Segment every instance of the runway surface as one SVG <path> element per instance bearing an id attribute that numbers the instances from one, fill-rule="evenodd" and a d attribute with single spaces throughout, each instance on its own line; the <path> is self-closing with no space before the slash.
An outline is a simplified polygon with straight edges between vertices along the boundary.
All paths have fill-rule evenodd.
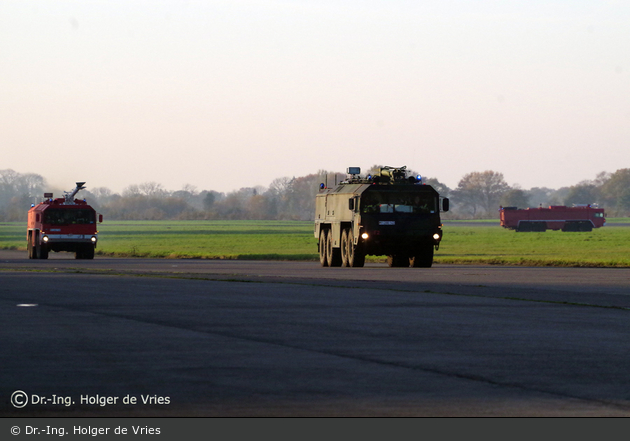
<path id="1" fill-rule="evenodd" d="M 362 268 L 322 268 L 315 262 L 234 261 L 97 258 L 92 261 L 76 260 L 69 253 L 54 254 L 47 261 L 27 260 L 25 252 L 0 251 L 0 313 L 2 336 L 0 355 L 0 416 L 544 416 L 630 416 L 630 329 L 630 269 L 554 268 L 436 265 L 432 268 L 391 268 L 376 263 Z"/>

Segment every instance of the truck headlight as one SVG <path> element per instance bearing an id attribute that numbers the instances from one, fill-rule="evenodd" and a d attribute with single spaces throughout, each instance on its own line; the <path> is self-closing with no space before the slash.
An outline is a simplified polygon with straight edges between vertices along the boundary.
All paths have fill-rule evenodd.
<path id="1" fill-rule="evenodd" d="M 369 235 L 366 233 L 362 233 L 361 236 L 361 238 L 365 240 L 368 239 Z"/>
<path id="2" fill-rule="evenodd" d="M 49 241 L 49 237 L 45 235 L 42 237 L 42 241 L 45 243 L 47 243 Z"/>
<path id="3" fill-rule="evenodd" d="M 433 239 L 437 241 L 438 239 L 439 241 L 441 236 L 438 233 L 436 233 L 433 235 Z"/>
<path id="4" fill-rule="evenodd" d="M 92 243 L 96 243 L 97 239 L 96 236 L 92 236 L 91 239 Z"/>

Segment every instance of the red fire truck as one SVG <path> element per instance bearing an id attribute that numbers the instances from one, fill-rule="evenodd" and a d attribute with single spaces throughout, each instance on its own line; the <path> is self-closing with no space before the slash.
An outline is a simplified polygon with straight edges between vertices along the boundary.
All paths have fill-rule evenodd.
<path id="1" fill-rule="evenodd" d="M 555 230 L 561 230 L 567 232 L 590 231 L 594 228 L 598 228 L 605 225 L 604 209 L 591 206 L 591 205 L 569 207 L 563 206 L 550 206 L 547 208 L 535 208 L 519 209 L 516 207 L 500 207 L 500 219 L 502 227 L 515 230 L 518 232 L 530 232 L 534 231 L 541 232 L 548 229 Z"/>
<path id="2" fill-rule="evenodd" d="M 85 200 L 73 199 L 80 190 L 85 189 L 84 182 L 77 182 L 75 189 L 70 192 L 64 192 L 64 197 L 53 199 L 51 193 L 46 193 L 44 201 L 31 207 L 28 213 L 27 242 L 28 258 L 33 259 L 47 259 L 50 251 L 58 252 L 62 251 L 75 252 L 75 259 L 93 259 L 97 241 L 97 213 Z M 103 221 L 102 215 L 98 215 L 98 223 Z"/>

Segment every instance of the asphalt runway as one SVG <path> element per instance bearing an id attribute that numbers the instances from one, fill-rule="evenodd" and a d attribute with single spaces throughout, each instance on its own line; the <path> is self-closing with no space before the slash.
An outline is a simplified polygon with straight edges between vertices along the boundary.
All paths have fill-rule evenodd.
<path id="1" fill-rule="evenodd" d="M 48 261 L 28 260 L 25 252 L 0 251 L 0 416 L 552 416 L 630 416 L 630 310 L 630 269 L 554 268 L 436 265 L 432 268 L 391 268 L 377 263 L 361 268 L 322 268 L 315 262 L 290 262 L 97 258 L 92 261 L 74 260 L 70 254 L 52 253 Z"/>

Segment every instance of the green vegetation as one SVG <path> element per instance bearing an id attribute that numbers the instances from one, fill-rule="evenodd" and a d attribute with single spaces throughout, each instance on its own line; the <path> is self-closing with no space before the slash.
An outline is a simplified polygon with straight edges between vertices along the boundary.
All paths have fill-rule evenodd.
<path id="1" fill-rule="evenodd" d="M 570 233 L 554 231 L 519 233 L 496 226 L 467 227 L 463 226 L 444 226 L 444 237 L 440 249 L 435 255 L 435 261 L 441 263 L 469 264 L 474 263 L 505 265 L 550 266 L 609 267 L 630 267 L 630 224 L 626 226 L 605 227 L 588 232 Z"/>
<path id="2" fill-rule="evenodd" d="M 316 240 L 313 235 L 313 223 L 305 221 L 116 221 L 103 223 L 100 227 L 97 255 L 128 257 L 231 259 L 288 260 L 317 260 Z M 474 223 L 450 221 L 444 225 L 444 239 L 440 248 L 435 254 L 435 263 L 519 265 L 538 266 L 589 266 L 630 267 L 630 219 L 626 218 L 608 219 L 608 223 L 627 223 L 628 226 L 610 226 L 583 233 L 564 233 L 560 231 L 549 231 L 541 233 L 519 233 L 499 227 L 496 221 Z M 21 222 L 0 223 L 0 249 L 25 250 L 26 224 Z M 367 258 L 372 261 L 383 261 L 383 258 Z"/>
<path id="3" fill-rule="evenodd" d="M 243 259 L 280 260 L 313 260 L 317 258 L 316 240 L 313 235 L 314 226 L 312 222 L 289 221 L 200 221 L 110 221 L 99 225 L 99 241 L 96 254 L 103 256 L 170 258 Z M 26 249 L 26 223 L 10 222 L 12 223 L 0 223 L 0 249 Z"/>
<path id="4" fill-rule="evenodd" d="M 290 260 L 309 260 L 315 258 L 316 249 L 312 223 L 308 222 L 276 221 L 121 221 L 102 224 L 99 230 L 100 239 L 97 254 L 103 255 L 141 257 L 231 259 Z"/>

